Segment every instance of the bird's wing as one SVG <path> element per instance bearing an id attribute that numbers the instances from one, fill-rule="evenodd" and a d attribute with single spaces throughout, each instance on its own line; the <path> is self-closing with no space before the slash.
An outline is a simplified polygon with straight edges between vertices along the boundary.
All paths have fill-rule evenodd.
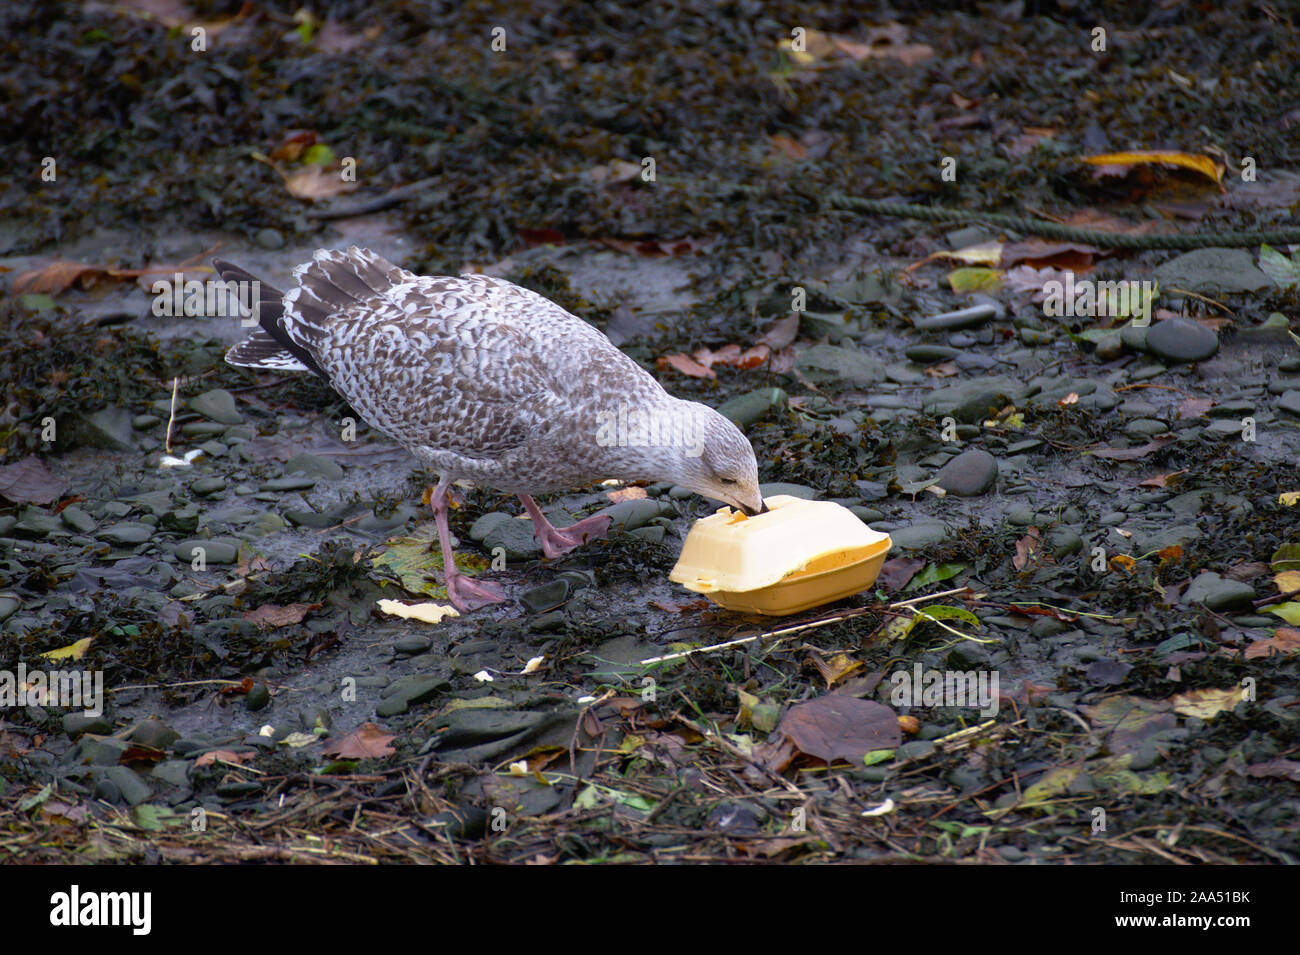
<path id="1" fill-rule="evenodd" d="M 555 392 L 551 368 L 533 337 L 500 312 L 492 288 L 467 278 L 435 277 L 394 286 L 383 295 L 335 313 L 325 327 L 329 335 L 316 352 L 335 386 L 368 421 L 407 445 L 457 453 L 471 458 L 492 458 L 526 442 L 531 435 L 547 429 L 546 398 Z"/>

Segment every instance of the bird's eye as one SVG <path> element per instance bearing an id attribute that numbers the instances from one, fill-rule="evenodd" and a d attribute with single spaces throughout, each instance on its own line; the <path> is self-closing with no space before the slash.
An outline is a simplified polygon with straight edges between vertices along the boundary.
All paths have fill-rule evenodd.
<path id="1" fill-rule="evenodd" d="M 720 477 L 720 483 L 727 485 L 734 485 L 738 483 L 735 479 L 727 477 Z"/>

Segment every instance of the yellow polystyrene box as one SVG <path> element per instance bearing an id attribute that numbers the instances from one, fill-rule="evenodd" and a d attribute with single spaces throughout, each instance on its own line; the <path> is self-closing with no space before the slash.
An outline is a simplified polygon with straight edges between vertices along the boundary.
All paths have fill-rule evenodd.
<path id="1" fill-rule="evenodd" d="M 780 616 L 795 613 L 860 592 L 874 582 L 893 542 L 887 534 L 872 530 L 847 508 L 835 503 L 778 495 L 764 501 L 770 510 L 751 518 L 726 506 L 694 524 L 669 579 L 703 595 L 728 609 Z"/>

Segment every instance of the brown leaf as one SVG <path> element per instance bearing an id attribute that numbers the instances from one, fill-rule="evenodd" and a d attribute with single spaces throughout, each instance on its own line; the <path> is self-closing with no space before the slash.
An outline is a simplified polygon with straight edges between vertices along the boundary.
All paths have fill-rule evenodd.
<path id="1" fill-rule="evenodd" d="M 319 142 L 318 134 L 313 130 L 294 129 L 286 131 L 277 144 L 270 152 L 270 158 L 282 162 L 296 162 L 307 149 Z"/>
<path id="2" fill-rule="evenodd" d="M 66 261 L 56 261 L 42 268 L 17 275 L 12 282 L 11 289 L 14 294 L 44 294 L 56 296 L 78 282 L 82 288 L 90 288 L 98 278 L 102 278 L 107 270 L 102 266 L 85 264 Z"/>
<path id="3" fill-rule="evenodd" d="M 1206 398 L 1186 398 L 1178 405 L 1177 419 L 1206 417 L 1208 411 L 1214 406 L 1214 400 Z"/>
<path id="4" fill-rule="evenodd" d="M 1176 435 L 1168 434 L 1155 437 L 1147 444 L 1139 447 L 1118 449 L 1114 448 L 1104 448 L 1083 452 L 1099 458 L 1121 461 L 1137 460 L 1163 448 L 1177 439 Z"/>
<path id="5" fill-rule="evenodd" d="M 1175 471 L 1156 475 L 1139 482 L 1138 487 L 1164 488 L 1174 484 L 1178 483 L 1178 478 L 1187 473 L 1187 468 Z"/>
<path id="6" fill-rule="evenodd" d="M 373 723 L 367 722 L 351 733 L 331 745 L 323 751 L 324 755 L 347 759 L 359 759 L 391 755 L 396 751 L 389 744 L 396 736 L 386 733 Z"/>
<path id="7" fill-rule="evenodd" d="M 264 629 L 272 629 L 289 625 L 300 623 L 308 612 L 319 609 L 322 605 L 318 603 L 309 604 L 295 603 L 290 605 L 278 606 L 269 604 L 263 605 L 253 610 L 245 611 L 242 617 L 257 624 Z"/>
<path id="8" fill-rule="evenodd" d="M 1300 782 L 1300 761 L 1288 760 L 1281 758 L 1276 758 L 1268 762 L 1255 764 L 1246 767 L 1245 771 L 1247 775 L 1258 778 L 1265 777 L 1283 778 L 1295 782 Z"/>
<path id="9" fill-rule="evenodd" d="M 50 473 L 41 460 L 34 456 L 29 456 L 11 464 L 0 466 L 0 496 L 16 503 L 50 504 L 59 498 L 63 490 L 63 484 Z"/>
<path id="10" fill-rule="evenodd" d="M 883 565 L 876 581 L 888 590 L 895 591 L 901 590 L 926 564 L 925 559 L 906 557 L 888 559 Z"/>
<path id="11" fill-rule="evenodd" d="M 1029 526 L 1025 536 L 1016 542 L 1015 551 L 1012 562 L 1015 569 L 1020 571 L 1037 566 L 1055 562 L 1050 552 L 1043 548 L 1039 529 L 1035 526 Z"/>
<path id="12" fill-rule="evenodd" d="M 278 169 L 283 179 L 286 190 L 296 198 L 312 200 L 332 197 L 355 191 L 359 186 L 359 182 L 346 180 L 342 177 L 342 167 L 338 165 L 325 166 L 314 163 L 310 163 L 288 172 Z"/>
<path id="13" fill-rule="evenodd" d="M 1290 628 L 1278 627 L 1271 638 L 1255 640 L 1245 649 L 1244 658 L 1248 660 L 1263 657 L 1268 657 L 1274 654 L 1284 655 L 1300 651 L 1300 631 Z"/>
<path id="14" fill-rule="evenodd" d="M 196 759 L 195 765 L 200 767 L 214 764 L 219 760 L 226 763 L 242 764 L 248 761 L 254 754 L 245 752 L 240 754 L 229 750 L 214 750 L 203 753 Z"/>
<path id="15" fill-rule="evenodd" d="M 553 245 L 563 245 L 566 241 L 565 235 L 557 230 L 550 228 L 532 228 L 522 227 L 518 229 L 519 236 L 528 246 Z"/>
<path id="16" fill-rule="evenodd" d="M 792 344 L 797 337 L 800 327 L 800 315 L 796 312 L 773 323 L 759 339 L 759 343 L 767 346 L 774 351 L 778 351 Z"/>
<path id="17" fill-rule="evenodd" d="M 656 362 L 656 367 L 662 370 L 670 367 L 689 377 L 716 378 L 716 374 L 709 368 L 701 365 L 689 356 L 682 354 L 675 354 L 659 357 Z"/>
<path id="18" fill-rule="evenodd" d="M 770 137 L 771 151 L 777 155 L 792 160 L 799 161 L 807 158 L 808 152 L 804 146 L 792 138 L 784 134 L 776 134 Z"/>
<path id="19" fill-rule="evenodd" d="M 890 708 L 879 703 L 833 693 L 790 707 L 778 727 L 778 732 L 805 754 L 829 763 L 839 758 L 859 764 L 866 753 L 876 750 L 896 748 L 901 742 L 902 736 L 896 713 Z"/>

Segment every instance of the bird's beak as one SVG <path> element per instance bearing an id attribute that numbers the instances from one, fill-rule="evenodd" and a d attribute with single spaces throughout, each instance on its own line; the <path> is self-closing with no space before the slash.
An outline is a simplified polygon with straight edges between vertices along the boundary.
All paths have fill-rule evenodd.
<path id="1" fill-rule="evenodd" d="M 749 517 L 753 517 L 759 514 L 768 512 L 769 509 L 760 496 L 759 499 L 759 506 L 756 508 L 750 505 L 741 504 L 740 506 L 744 513 Z"/>

